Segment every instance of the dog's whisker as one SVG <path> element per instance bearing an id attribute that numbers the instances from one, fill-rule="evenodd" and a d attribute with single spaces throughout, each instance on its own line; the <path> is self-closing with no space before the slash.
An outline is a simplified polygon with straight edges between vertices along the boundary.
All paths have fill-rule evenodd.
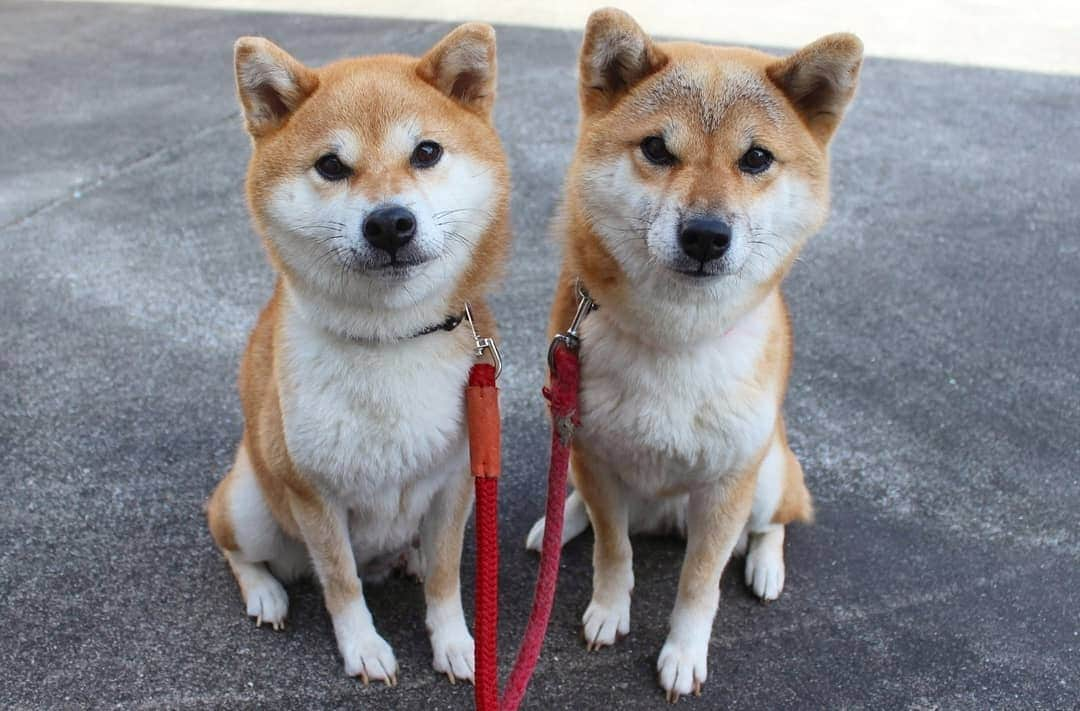
<path id="1" fill-rule="evenodd" d="M 432 217 L 440 218 L 446 215 L 462 212 L 471 211 L 479 212 L 491 216 L 492 212 L 485 208 L 477 208 L 468 207 L 464 208 L 458 208 L 441 211 L 434 213 Z"/>
<path id="2" fill-rule="evenodd" d="M 480 225 L 466 220 L 447 220 L 435 223 L 441 227 L 450 224 L 460 224 L 478 229 L 480 229 Z"/>

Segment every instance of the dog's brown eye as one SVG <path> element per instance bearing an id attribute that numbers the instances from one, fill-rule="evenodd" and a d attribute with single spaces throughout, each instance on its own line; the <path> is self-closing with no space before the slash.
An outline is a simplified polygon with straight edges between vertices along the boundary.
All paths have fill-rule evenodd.
<path id="1" fill-rule="evenodd" d="M 640 146 L 643 154 L 649 161 L 657 165 L 664 166 L 668 166 L 673 165 L 676 161 L 675 156 L 669 151 L 663 138 L 659 136 L 649 136 L 643 140 Z"/>
<path id="2" fill-rule="evenodd" d="M 329 181 L 337 181 L 347 178 L 351 173 L 351 169 L 341 162 L 337 155 L 333 154 L 326 154 L 318 159 L 315 164 L 316 171 L 325 179 Z"/>
<path id="3" fill-rule="evenodd" d="M 417 145 L 412 154 L 410 161 L 413 166 L 417 168 L 428 168 L 434 166 L 441 158 L 443 151 L 441 145 L 433 141 L 426 140 Z"/>
<path id="4" fill-rule="evenodd" d="M 770 167 L 774 159 L 771 153 L 765 149 L 755 146 L 749 149 L 740 159 L 739 163 L 739 167 L 742 172 L 749 174 L 757 174 L 765 171 Z"/>

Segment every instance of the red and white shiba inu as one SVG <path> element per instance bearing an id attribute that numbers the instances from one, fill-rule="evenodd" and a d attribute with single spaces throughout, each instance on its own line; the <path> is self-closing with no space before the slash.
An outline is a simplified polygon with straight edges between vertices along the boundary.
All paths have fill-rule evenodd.
<path id="1" fill-rule="evenodd" d="M 275 292 L 259 318 L 243 358 L 239 381 L 245 426 L 234 464 L 207 504 L 210 530 L 237 578 L 249 615 L 278 628 L 284 624 L 289 600 L 281 583 L 312 570 L 321 583 L 347 674 L 395 684 L 398 666 L 389 644 L 379 634 L 364 600 L 361 580 L 382 577 L 402 559 L 423 579 L 435 669 L 454 679 L 473 679 L 473 643 L 461 607 L 459 572 L 463 533 L 472 503 L 464 412 L 464 392 L 475 343 L 468 327 L 456 328 L 467 302 L 482 334 L 494 336 L 494 324 L 484 300 L 504 260 L 509 240 L 507 166 L 491 117 L 496 81 L 495 36 L 488 25 L 468 24 L 455 29 L 420 59 L 395 55 L 348 59 L 317 69 L 307 67 L 264 38 L 241 38 L 235 52 L 237 87 L 253 148 L 247 176 L 247 204 L 278 276 Z"/>
<path id="2" fill-rule="evenodd" d="M 861 41 L 849 34 L 829 35 L 783 59 L 747 49 L 653 42 L 628 14 L 607 8 L 590 16 L 580 57 L 581 130 L 568 180 L 559 229 L 565 235 L 564 262 L 550 321 L 551 333 L 567 328 L 576 309 L 575 283 L 580 282 L 599 306 L 581 325 L 581 426 L 574 441 L 572 478 L 576 489 L 567 502 L 564 543 L 591 523 L 595 533 L 593 595 L 582 621 L 588 647 L 608 646 L 629 632 L 633 578 L 630 533 L 673 529 L 686 535 L 687 549 L 667 639 L 658 659 L 659 682 L 671 700 L 698 690 L 706 678 L 708 647 L 723 568 L 737 546 L 746 549 L 746 583 L 763 599 L 776 599 L 784 583 L 783 541 L 786 524 L 811 518 L 811 501 L 800 465 L 787 445 L 782 407 L 793 352 L 788 313 L 778 287 L 804 243 L 826 220 L 829 195 L 828 144 L 856 88 L 862 55 Z M 528 547 L 539 548 L 543 519 L 530 532 Z"/>

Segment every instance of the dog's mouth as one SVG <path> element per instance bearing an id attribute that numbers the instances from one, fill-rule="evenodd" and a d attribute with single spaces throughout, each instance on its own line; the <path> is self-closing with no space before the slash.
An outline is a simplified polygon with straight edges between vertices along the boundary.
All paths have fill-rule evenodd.
<path id="1" fill-rule="evenodd" d="M 700 263 L 692 266 L 681 264 L 673 265 L 669 267 L 670 271 L 678 275 L 681 281 L 696 284 L 706 284 L 712 281 L 731 274 L 723 265 L 715 264 Z"/>
<path id="2" fill-rule="evenodd" d="M 414 258 L 404 259 L 392 258 L 383 264 L 374 265 L 371 271 L 382 272 L 386 271 L 391 272 L 406 272 L 410 270 L 421 266 L 432 260 L 425 258 Z"/>
<path id="3" fill-rule="evenodd" d="M 351 265 L 354 271 L 374 275 L 380 278 L 391 280 L 398 280 L 405 279 L 413 275 L 418 269 L 431 262 L 434 258 L 418 255 L 410 255 L 406 257 L 394 255 L 394 256 L 379 255 L 375 260 L 370 257 L 364 258 L 353 257 Z"/>
<path id="4" fill-rule="evenodd" d="M 678 268 L 674 269 L 675 272 L 681 275 L 689 277 L 692 279 L 706 279 L 719 276 L 722 274 L 706 271 L 703 266 L 695 270 L 690 270 Z"/>

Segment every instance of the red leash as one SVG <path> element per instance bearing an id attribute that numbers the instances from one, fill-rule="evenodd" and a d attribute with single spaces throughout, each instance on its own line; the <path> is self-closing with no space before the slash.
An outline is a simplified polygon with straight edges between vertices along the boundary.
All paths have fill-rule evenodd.
<path id="1" fill-rule="evenodd" d="M 580 367 L 577 353 L 578 347 L 577 328 L 581 320 L 594 306 L 590 298 L 579 289 L 581 300 L 571 327 L 552 342 L 548 357 L 551 371 L 551 387 L 543 389 L 552 415 L 552 448 L 549 468 L 546 521 L 539 569 L 530 616 L 516 659 L 501 700 L 498 695 L 497 652 L 498 580 L 498 541 L 497 492 L 499 469 L 499 428 L 498 391 L 495 386 L 496 368 L 487 364 L 477 364 L 471 369 L 466 398 L 469 429 L 471 466 L 476 484 L 476 538 L 477 550 L 475 627 L 476 641 L 475 664 L 475 703 L 478 711 L 516 711 L 523 699 L 540 654 L 553 606 L 561 554 L 564 506 L 572 436 L 577 420 Z"/>
<path id="2" fill-rule="evenodd" d="M 494 366 L 482 362 L 471 367 L 466 397 L 471 466 L 476 492 L 476 540 L 477 562 L 475 585 L 475 699 L 477 709 L 496 710 L 498 688 L 497 663 L 498 579 L 498 529 L 497 506 L 500 445 L 500 424 Z"/>
<path id="3" fill-rule="evenodd" d="M 549 470 L 545 529 L 539 569 L 530 616 L 515 663 L 499 706 L 500 711 L 516 711 L 522 700 L 539 657 L 553 606 L 561 552 L 564 508 L 571 439 L 574 427 L 577 423 L 579 365 L 577 353 L 562 346 L 554 351 L 555 370 L 552 374 L 551 386 L 543 392 L 549 402 L 553 422 L 552 449 Z"/>

